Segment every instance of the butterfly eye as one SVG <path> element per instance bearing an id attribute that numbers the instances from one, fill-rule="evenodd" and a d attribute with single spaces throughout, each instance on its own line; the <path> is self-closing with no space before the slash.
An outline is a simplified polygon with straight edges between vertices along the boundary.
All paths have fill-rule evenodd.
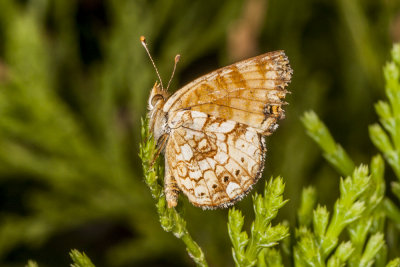
<path id="1" fill-rule="evenodd" d="M 165 101 L 164 97 L 160 94 L 156 94 L 158 95 L 153 96 L 150 102 L 151 108 L 152 108 L 156 105 L 158 101 L 163 100 L 161 101 Z"/>

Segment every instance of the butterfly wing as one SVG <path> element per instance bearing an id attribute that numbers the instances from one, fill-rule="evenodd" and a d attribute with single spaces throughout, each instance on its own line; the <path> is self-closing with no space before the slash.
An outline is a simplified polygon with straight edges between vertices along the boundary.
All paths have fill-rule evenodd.
<path id="1" fill-rule="evenodd" d="M 185 110 L 175 114 L 181 122 L 179 126 L 172 129 L 166 147 L 165 153 L 169 174 L 174 177 L 180 189 L 187 195 L 190 202 L 197 206 L 205 208 L 227 207 L 243 197 L 261 176 L 264 163 L 265 150 L 262 137 L 254 128 L 233 121 L 215 117 L 202 112 Z"/>
<path id="2" fill-rule="evenodd" d="M 281 107 L 285 103 L 283 100 L 287 92 L 285 88 L 290 81 L 292 73 L 288 60 L 283 51 L 275 51 L 242 61 L 237 63 L 212 72 L 199 78 L 188 84 L 171 96 L 164 106 L 163 110 L 170 114 L 170 118 L 175 116 L 173 114 L 182 110 L 189 110 L 202 112 L 215 117 L 233 121 L 253 127 L 258 132 L 267 135 L 277 128 L 276 123 L 277 119 L 284 117 L 284 112 Z"/>

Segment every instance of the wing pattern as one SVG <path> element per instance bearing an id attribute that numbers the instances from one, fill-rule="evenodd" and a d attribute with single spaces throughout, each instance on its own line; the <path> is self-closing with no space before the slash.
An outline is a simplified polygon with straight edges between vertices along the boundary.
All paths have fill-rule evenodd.
<path id="1" fill-rule="evenodd" d="M 181 111 L 177 115 L 181 124 L 172 128 L 165 152 L 169 173 L 176 181 L 178 186 L 188 197 L 193 204 L 205 208 L 225 207 L 234 203 L 245 195 L 261 176 L 264 163 L 265 150 L 262 136 L 252 128 L 236 122 L 215 117 L 201 112 L 185 110 Z"/>
<path id="2" fill-rule="evenodd" d="M 283 100 L 288 92 L 285 88 L 290 81 L 292 73 L 288 60 L 283 51 L 275 51 L 246 60 L 237 63 L 212 72 L 199 78 L 188 84 L 167 99 L 162 106 L 162 111 L 156 114 L 165 114 L 154 119 L 155 128 L 154 133 L 161 133 L 168 137 L 165 150 L 166 169 L 165 182 L 165 190 L 167 202 L 170 207 L 176 206 L 178 198 L 179 191 L 183 191 L 194 205 L 205 208 L 226 207 L 234 203 L 245 195 L 262 175 L 265 153 L 264 137 L 274 132 L 277 127 L 277 120 L 284 118 L 284 111 L 281 107 L 287 103 Z"/>
<path id="3" fill-rule="evenodd" d="M 276 127 L 276 120 L 284 117 L 284 112 L 281 107 L 287 103 L 283 101 L 287 92 L 285 88 L 290 81 L 292 73 L 288 60 L 283 51 L 275 51 L 225 67 L 210 73 L 199 78 L 185 86 L 169 98 L 163 108 L 164 112 L 173 113 L 182 109 L 198 111 L 220 118 L 233 121 L 253 127 L 259 132 L 267 135 L 272 132 Z"/>

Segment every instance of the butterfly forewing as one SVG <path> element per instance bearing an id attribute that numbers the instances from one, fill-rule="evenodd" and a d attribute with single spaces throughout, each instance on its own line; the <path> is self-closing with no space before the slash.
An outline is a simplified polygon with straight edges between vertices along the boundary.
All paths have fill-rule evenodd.
<path id="1" fill-rule="evenodd" d="M 282 115 L 283 111 L 279 114 L 269 114 L 265 111 L 271 106 L 276 106 L 280 108 L 284 103 L 282 100 L 285 96 L 286 92 L 285 88 L 290 80 L 292 71 L 289 66 L 288 60 L 282 51 L 272 52 L 250 59 L 228 66 L 210 73 L 192 82 L 185 86 L 171 97 L 164 106 L 164 112 L 172 112 L 183 109 L 189 109 L 202 112 L 216 117 L 234 121 L 251 126 L 261 132 L 268 132 L 276 119 L 268 120 L 269 117 L 277 117 Z"/>

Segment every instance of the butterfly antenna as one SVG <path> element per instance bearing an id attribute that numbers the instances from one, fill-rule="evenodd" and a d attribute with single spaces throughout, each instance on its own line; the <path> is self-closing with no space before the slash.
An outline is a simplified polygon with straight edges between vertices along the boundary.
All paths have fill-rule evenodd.
<path id="1" fill-rule="evenodd" d="M 162 90 L 164 90 L 162 80 L 157 68 L 152 58 L 147 46 L 145 37 L 141 35 L 140 40 L 148 55 L 152 63 L 155 70 L 160 81 L 161 86 Z"/>
<path id="2" fill-rule="evenodd" d="M 175 72 L 177 64 L 178 63 L 180 59 L 180 55 L 178 53 L 175 57 L 175 61 L 173 71 L 169 80 L 166 91 L 168 91 L 168 89 L 169 87 Z"/>

